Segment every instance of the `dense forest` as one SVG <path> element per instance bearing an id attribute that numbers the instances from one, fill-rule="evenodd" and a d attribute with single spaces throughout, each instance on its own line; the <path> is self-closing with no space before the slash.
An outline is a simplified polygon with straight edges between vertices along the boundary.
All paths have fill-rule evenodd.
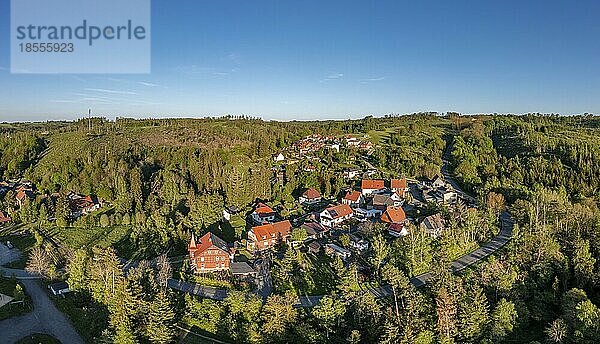
<path id="1" fill-rule="evenodd" d="M 359 120 L 310 122 L 270 122 L 244 117 L 196 119 L 87 119 L 71 122 L 0 125 L 0 175 L 3 180 L 26 178 L 35 186 L 36 196 L 19 208 L 11 190 L 0 200 L 0 209 L 9 211 L 16 223 L 30 224 L 37 236 L 66 237 L 75 230 L 82 234 L 102 227 L 111 239 L 104 245 L 83 245 L 65 254 L 69 284 L 83 295 L 78 296 L 87 316 L 98 324 L 88 341 L 162 343 L 174 340 L 176 319 L 184 319 L 204 332 L 235 343 L 587 343 L 600 342 L 600 140 L 600 118 L 595 116 L 562 116 L 534 114 L 523 116 L 436 114 L 429 113 L 406 116 L 367 117 Z M 234 205 L 247 212 L 256 198 L 278 205 L 281 216 L 294 215 L 297 192 L 312 186 L 328 197 L 338 197 L 346 185 L 339 171 L 331 168 L 364 159 L 377 168 L 380 177 L 393 175 L 428 180 L 440 173 L 444 151 L 448 146 L 452 173 L 464 188 L 477 198 L 480 211 L 459 210 L 445 235 L 435 239 L 422 235 L 410 235 L 388 244 L 381 236 L 382 228 L 372 228 L 374 278 L 393 287 L 392 298 L 377 299 L 355 287 L 358 283 L 356 268 L 332 261 L 331 279 L 337 284 L 315 308 L 293 308 L 295 297 L 284 287 L 263 302 L 259 296 L 232 291 L 225 301 L 202 299 L 166 290 L 164 277 L 172 272 L 163 255 L 172 250 L 183 254 L 191 231 L 201 235 L 210 229 L 229 239 L 241 239 L 241 233 L 227 234 L 219 223 L 224 207 Z M 321 151 L 312 171 L 291 166 L 283 184 L 274 180 L 272 154 L 282 151 L 300 138 L 310 135 L 367 135 L 375 146 L 369 157 L 343 152 Z M 456 252 L 475 247 L 494 233 L 498 213 L 506 208 L 517 222 L 511 242 L 498 254 L 461 275 L 452 275 L 447 269 Z M 71 192 L 97 196 L 111 206 L 75 220 L 68 216 L 67 195 Z M 302 253 L 289 249 L 275 263 L 281 265 L 281 276 L 273 276 L 279 285 L 291 284 L 294 272 L 310 270 Z M 143 263 L 125 275 L 118 257 L 141 259 L 163 257 L 157 269 Z M 409 283 L 409 277 L 431 269 L 434 282 L 418 290 Z"/>

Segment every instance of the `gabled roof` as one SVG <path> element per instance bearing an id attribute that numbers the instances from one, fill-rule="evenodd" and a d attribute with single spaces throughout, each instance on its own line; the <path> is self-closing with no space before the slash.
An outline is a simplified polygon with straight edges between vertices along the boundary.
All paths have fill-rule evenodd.
<path id="1" fill-rule="evenodd" d="M 212 247 L 215 247 L 228 254 L 230 253 L 229 248 L 226 242 L 212 233 L 208 232 L 203 236 L 196 242 L 193 235 L 191 240 L 189 249 L 195 249 L 197 253 L 201 253 L 207 250 Z"/>
<path id="2" fill-rule="evenodd" d="M 290 235 L 292 226 L 288 219 L 283 221 L 278 222 L 271 224 L 267 224 L 253 227 L 252 230 L 254 234 L 258 240 L 262 240 L 263 237 L 271 238 L 272 237 L 276 237 L 280 235 L 283 237 Z"/>
<path id="3" fill-rule="evenodd" d="M 426 228 L 431 229 L 443 229 L 445 224 L 445 221 L 441 213 L 436 213 L 438 214 L 431 215 L 425 218 L 422 223 L 424 224 Z"/>
<path id="4" fill-rule="evenodd" d="M 404 211 L 401 207 L 388 207 L 381 217 L 381 221 L 387 223 L 398 224 L 403 223 L 406 219 L 406 215 Z"/>
<path id="5" fill-rule="evenodd" d="M 374 189 L 379 190 L 384 188 L 385 186 L 385 182 L 382 180 L 362 180 L 361 187 L 363 189 Z"/>
<path id="6" fill-rule="evenodd" d="M 0 211 L 0 223 L 8 222 L 12 221 L 11 217 L 6 213 L 4 211 Z"/>
<path id="7" fill-rule="evenodd" d="M 343 198 L 352 202 L 357 202 L 360 198 L 361 194 L 359 191 L 353 190 L 355 191 L 348 192 L 345 197 Z"/>
<path id="8" fill-rule="evenodd" d="M 405 179 L 391 179 L 391 189 L 397 189 L 401 190 L 406 189 L 407 185 L 407 180 Z"/>
<path id="9" fill-rule="evenodd" d="M 308 236 L 316 235 L 323 232 L 328 230 L 319 223 L 315 222 L 310 221 L 312 222 L 306 222 L 300 227 L 306 230 Z"/>
<path id="10" fill-rule="evenodd" d="M 273 209 L 263 203 L 258 202 L 256 209 L 253 211 L 259 215 L 271 214 L 275 213 Z"/>
<path id="11" fill-rule="evenodd" d="M 342 204 L 342 205 L 333 206 L 326 209 L 325 210 L 329 215 L 332 219 L 334 219 L 344 217 L 353 214 L 353 210 L 346 204 Z"/>
<path id="12" fill-rule="evenodd" d="M 316 189 L 312 188 L 308 188 L 302 195 L 304 198 L 311 199 L 316 199 L 321 197 L 321 195 Z"/>
<path id="13" fill-rule="evenodd" d="M 375 195 L 372 201 L 373 205 L 380 205 L 389 206 L 394 205 L 394 201 L 390 196 L 384 195 Z"/>

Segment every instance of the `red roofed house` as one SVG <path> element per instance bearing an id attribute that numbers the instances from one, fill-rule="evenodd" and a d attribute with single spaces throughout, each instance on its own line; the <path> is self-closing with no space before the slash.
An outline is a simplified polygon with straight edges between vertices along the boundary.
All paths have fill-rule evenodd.
<path id="1" fill-rule="evenodd" d="M 388 229 L 389 234 L 398 237 L 407 235 L 408 233 L 404 226 L 406 222 L 406 215 L 404 211 L 401 207 L 387 207 L 386 211 L 381 215 L 381 222 L 389 224 Z"/>
<path id="2" fill-rule="evenodd" d="M 190 243 L 188 247 L 191 265 L 195 268 L 197 272 L 207 272 L 223 270 L 229 270 L 233 255 L 226 242 L 215 235 L 209 232 L 196 241 L 194 235 L 192 234 Z"/>
<path id="3" fill-rule="evenodd" d="M 360 206 L 363 202 L 363 197 L 361 193 L 362 192 L 356 191 L 355 190 L 349 192 L 344 196 L 342 200 L 342 204 L 345 204 L 355 208 Z"/>
<path id="4" fill-rule="evenodd" d="M 4 211 L 0 211 L 0 224 L 4 224 L 12 221 L 11 217 L 6 213 Z"/>
<path id="5" fill-rule="evenodd" d="M 286 242 L 291 234 L 292 227 L 290 221 L 287 220 L 253 227 L 248 233 L 248 249 L 252 251 L 261 251 L 272 247 L 280 242 Z"/>
<path id="6" fill-rule="evenodd" d="M 407 180 L 405 179 L 391 179 L 390 186 L 391 191 L 401 197 L 404 197 L 406 192 L 409 190 L 407 184 Z"/>
<path id="7" fill-rule="evenodd" d="M 313 204 L 317 203 L 321 201 L 321 195 L 317 190 L 313 188 L 309 188 L 300 196 L 299 200 L 301 204 Z"/>
<path id="8" fill-rule="evenodd" d="M 255 223 L 260 225 L 274 221 L 275 219 L 276 214 L 274 210 L 268 206 L 264 204 L 259 202 L 257 205 L 256 209 L 254 211 L 251 215 L 252 219 Z"/>
<path id="9" fill-rule="evenodd" d="M 321 224 L 327 227 L 333 228 L 343 222 L 353 217 L 353 211 L 348 204 L 343 204 L 341 205 L 334 206 L 326 209 L 320 213 L 320 218 Z"/>
<path id="10" fill-rule="evenodd" d="M 364 195 L 369 195 L 379 191 L 385 188 L 385 182 L 382 180 L 362 180 L 361 187 L 363 196 Z"/>

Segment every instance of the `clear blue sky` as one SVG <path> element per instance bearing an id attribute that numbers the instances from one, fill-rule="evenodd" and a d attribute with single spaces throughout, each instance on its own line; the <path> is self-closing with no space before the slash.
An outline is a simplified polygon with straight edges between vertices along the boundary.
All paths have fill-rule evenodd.
<path id="1" fill-rule="evenodd" d="M 465 113 L 507 113 L 550 112 L 568 114 L 590 112 L 600 114 L 600 1 L 306 1 L 258 0 L 180 1 L 154 0 L 152 4 L 152 73 L 148 75 L 10 75 L 9 70 L 9 0 L 0 0 L 0 121 L 78 118 L 90 106 L 96 113 L 112 118 L 116 116 L 154 117 L 241 114 L 260 116 L 266 119 L 291 119 L 342 118 L 422 111 L 457 111 Z"/>

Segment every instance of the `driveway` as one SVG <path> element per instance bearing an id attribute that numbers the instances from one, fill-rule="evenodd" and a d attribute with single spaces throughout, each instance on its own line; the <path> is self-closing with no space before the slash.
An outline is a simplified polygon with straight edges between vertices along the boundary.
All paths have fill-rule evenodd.
<path id="1" fill-rule="evenodd" d="M 6 277 L 15 276 L 23 285 L 27 294 L 31 297 L 33 305 L 33 311 L 23 316 L 15 317 L 0 321 L 0 342 L 8 344 L 15 343 L 24 337 L 37 333 L 49 334 L 64 344 L 83 344 L 84 342 L 67 317 L 57 309 L 37 279 L 40 278 L 23 270 L 0 267 L 0 274 Z M 0 253 L 8 248 L 0 243 Z M 7 263 L 10 261 L 2 261 L 2 263 Z"/>

